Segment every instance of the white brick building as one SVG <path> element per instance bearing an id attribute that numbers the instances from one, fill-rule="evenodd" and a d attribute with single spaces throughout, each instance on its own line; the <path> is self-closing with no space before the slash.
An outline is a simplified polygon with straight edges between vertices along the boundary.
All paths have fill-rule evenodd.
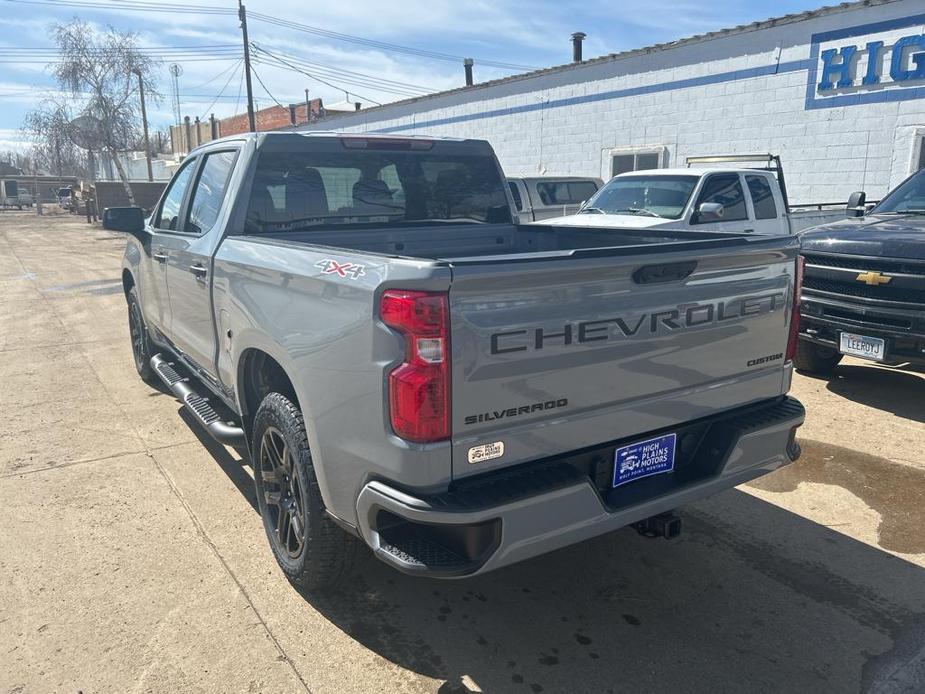
<path id="1" fill-rule="evenodd" d="M 877 199 L 925 162 L 925 0 L 866 0 L 743 26 L 665 44 L 597 58 L 370 109 L 324 121 L 314 128 L 354 132 L 449 135 L 487 139 L 494 145 L 506 173 L 609 176 L 630 166 L 684 166 L 687 156 L 768 152 L 782 155 L 792 203 L 843 201 L 852 190 L 866 190 L 870 199 Z"/>

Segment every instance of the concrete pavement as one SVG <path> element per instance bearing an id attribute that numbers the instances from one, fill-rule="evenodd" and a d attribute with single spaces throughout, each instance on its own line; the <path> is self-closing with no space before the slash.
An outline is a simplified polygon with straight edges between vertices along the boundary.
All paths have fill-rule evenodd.
<path id="1" fill-rule="evenodd" d="M 792 467 L 684 510 L 685 535 L 673 542 L 647 540 L 625 530 L 476 579 L 452 582 L 408 578 L 369 558 L 340 594 L 302 595 L 287 583 L 272 560 L 255 507 L 250 471 L 238 453 L 209 441 L 171 397 L 140 382 L 133 369 L 118 270 L 124 239 L 77 219 L 0 212 L 0 608 L 0 692 L 625 692 L 852 692 L 925 692 L 925 423 L 925 378 L 921 373 L 897 371 L 848 360 L 831 382 L 796 376 L 793 390 L 810 412 L 800 437 L 806 456 Z"/>

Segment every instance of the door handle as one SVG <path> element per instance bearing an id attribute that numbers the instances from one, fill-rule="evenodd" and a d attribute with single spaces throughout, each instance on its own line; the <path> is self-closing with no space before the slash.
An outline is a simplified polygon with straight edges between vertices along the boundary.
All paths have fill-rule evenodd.
<path id="1" fill-rule="evenodd" d="M 207 268 L 199 264 L 194 264 L 189 267 L 189 271 L 193 274 L 199 279 L 205 278 L 207 274 Z"/>
<path id="2" fill-rule="evenodd" d="M 162 248 L 158 250 L 152 254 L 153 259 L 160 263 L 165 263 L 168 259 L 168 254 L 164 253 Z"/>

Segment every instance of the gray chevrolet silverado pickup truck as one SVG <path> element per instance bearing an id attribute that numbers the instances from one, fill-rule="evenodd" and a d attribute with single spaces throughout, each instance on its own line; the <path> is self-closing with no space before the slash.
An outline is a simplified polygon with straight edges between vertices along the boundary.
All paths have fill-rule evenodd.
<path id="1" fill-rule="evenodd" d="M 804 409 L 788 393 L 798 320 L 799 243 L 791 237 L 515 225 L 507 186 L 491 147 L 485 141 L 264 132 L 212 142 L 189 154 L 149 219 L 137 208 L 108 209 L 103 226 L 129 233 L 122 272 L 136 367 L 143 379 L 161 379 L 217 441 L 249 451 L 259 507 L 273 553 L 290 581 L 311 588 L 339 581 L 363 541 L 381 559 L 404 572 L 455 578 L 485 572 L 624 526 L 669 536 L 679 529 L 670 513 L 675 507 L 758 477 L 797 458 L 796 430 L 804 420 Z"/>

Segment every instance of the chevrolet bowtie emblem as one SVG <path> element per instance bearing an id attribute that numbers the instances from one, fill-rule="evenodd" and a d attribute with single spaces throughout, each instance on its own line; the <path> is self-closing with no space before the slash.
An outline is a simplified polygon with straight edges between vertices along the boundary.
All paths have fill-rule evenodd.
<path id="1" fill-rule="evenodd" d="M 868 271 L 857 275 L 856 280 L 871 286 L 875 286 L 887 284 L 892 280 L 892 277 L 883 275 L 883 273 L 875 271 Z"/>

